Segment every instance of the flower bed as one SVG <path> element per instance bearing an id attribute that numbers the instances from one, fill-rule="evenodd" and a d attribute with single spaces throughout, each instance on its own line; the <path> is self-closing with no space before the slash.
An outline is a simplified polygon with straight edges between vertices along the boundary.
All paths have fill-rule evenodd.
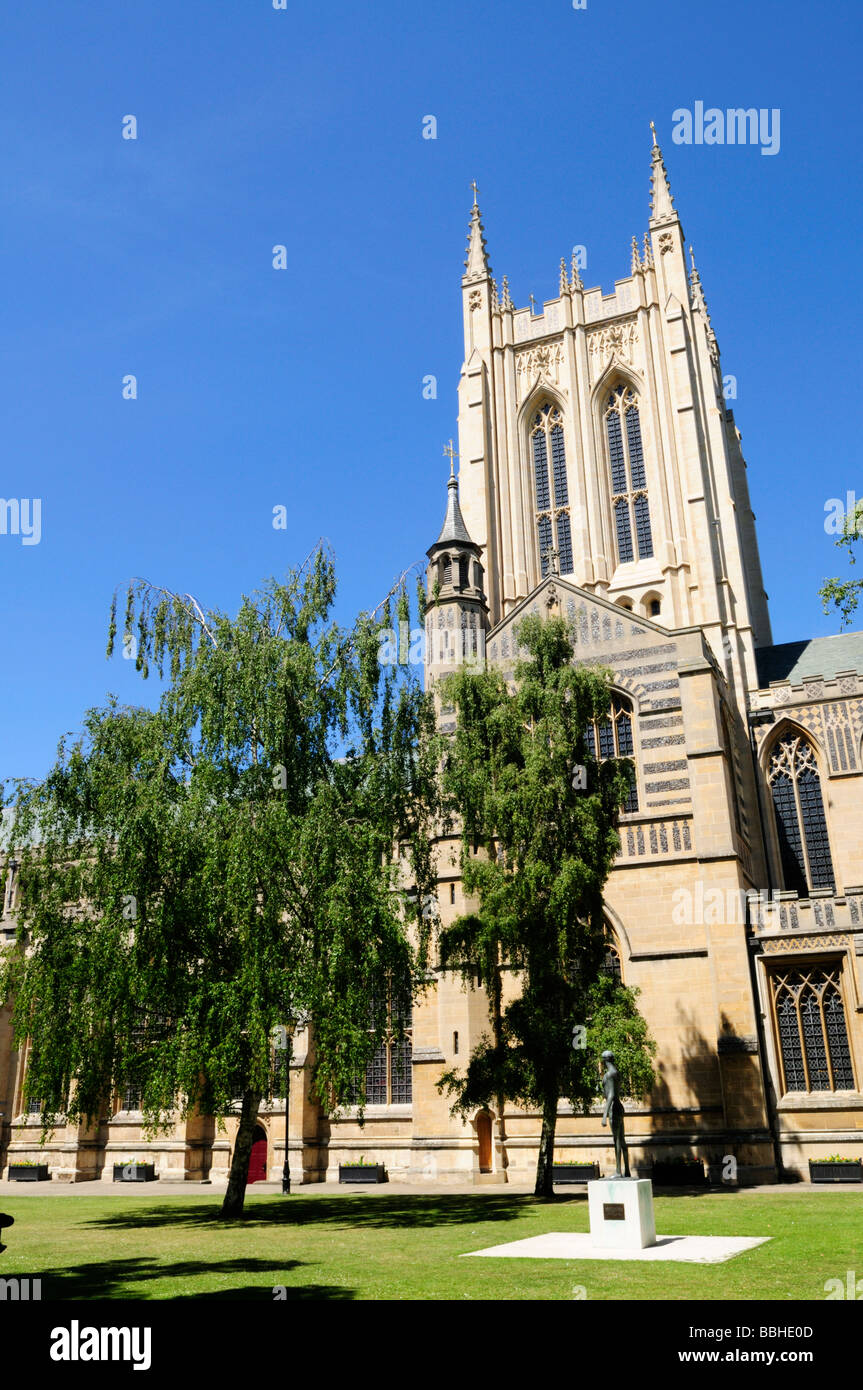
<path id="1" fill-rule="evenodd" d="M 113 1182 L 146 1182 L 155 1180 L 155 1164 L 131 1159 L 121 1163 L 114 1163 L 113 1168 Z"/>
<path id="2" fill-rule="evenodd" d="M 838 1155 L 834 1155 L 822 1160 L 809 1160 L 810 1181 L 814 1183 L 833 1182 L 848 1182 L 859 1183 L 863 1182 L 863 1160 L 843 1158 Z"/>
<path id="3" fill-rule="evenodd" d="M 703 1162 L 699 1160 L 681 1159 L 655 1162 L 650 1175 L 653 1183 L 659 1186 L 683 1186 L 702 1187 L 708 1185 Z"/>
<path id="4" fill-rule="evenodd" d="M 339 1183 L 359 1183 L 372 1184 L 383 1183 L 387 1181 L 385 1165 L 374 1163 L 370 1164 L 361 1161 L 353 1163 L 339 1164 Z"/>
<path id="5" fill-rule="evenodd" d="M 563 1185 L 582 1184 L 600 1177 L 599 1165 L 595 1162 L 586 1162 L 572 1161 L 570 1162 L 554 1162 L 552 1166 L 553 1174 L 553 1183 Z"/>
<path id="6" fill-rule="evenodd" d="M 49 1181 L 49 1174 L 48 1165 L 25 1160 L 18 1162 L 10 1162 L 8 1175 L 10 1181 Z"/>

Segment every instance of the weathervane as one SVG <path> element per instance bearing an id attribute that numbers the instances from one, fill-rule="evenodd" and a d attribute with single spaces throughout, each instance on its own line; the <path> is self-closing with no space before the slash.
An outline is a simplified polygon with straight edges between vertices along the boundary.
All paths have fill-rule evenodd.
<path id="1" fill-rule="evenodd" d="M 453 441 L 451 437 L 447 445 L 443 447 L 443 454 L 449 458 L 450 462 L 450 472 L 451 476 L 454 476 L 454 459 L 459 456 L 457 451 L 454 448 Z"/>

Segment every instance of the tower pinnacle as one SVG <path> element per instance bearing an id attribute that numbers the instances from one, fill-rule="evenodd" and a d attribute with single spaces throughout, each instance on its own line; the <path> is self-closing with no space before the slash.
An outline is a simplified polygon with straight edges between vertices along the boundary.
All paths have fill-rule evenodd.
<path id="1" fill-rule="evenodd" d="M 651 222 L 665 221 L 677 219 L 661 149 L 658 143 L 654 123 L 650 122 L 653 140 L 652 155 L 651 192 Z"/>
<path id="2" fill-rule="evenodd" d="M 484 279 L 491 278 L 491 269 L 488 258 L 483 225 L 477 200 L 478 188 L 474 179 L 471 185 L 474 200 L 472 205 L 468 239 L 464 281 Z"/>

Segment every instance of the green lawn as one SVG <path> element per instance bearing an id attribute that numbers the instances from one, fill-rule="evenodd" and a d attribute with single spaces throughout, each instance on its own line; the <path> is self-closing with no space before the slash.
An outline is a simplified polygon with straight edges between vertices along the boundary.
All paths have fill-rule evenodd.
<path id="1" fill-rule="evenodd" d="M 289 1299 L 571 1300 L 575 1286 L 584 1286 L 587 1299 L 715 1299 L 824 1300 L 824 1282 L 853 1270 L 863 1278 L 863 1195 L 814 1192 L 782 1189 L 767 1193 L 660 1196 L 654 1200 L 658 1233 L 771 1236 L 769 1243 L 718 1265 L 539 1260 L 461 1260 L 462 1253 L 546 1232 L 589 1229 L 585 1196 L 562 1197 L 549 1204 L 524 1195 L 340 1195 L 248 1196 L 242 1223 L 218 1222 L 219 1196 L 0 1196 L 0 1207 L 16 1219 L 5 1235 L 6 1253 L 0 1257 L 0 1275 L 41 1275 L 43 1299 L 174 1298 L 191 1297 L 272 1300 L 274 1286 L 286 1286 Z"/>

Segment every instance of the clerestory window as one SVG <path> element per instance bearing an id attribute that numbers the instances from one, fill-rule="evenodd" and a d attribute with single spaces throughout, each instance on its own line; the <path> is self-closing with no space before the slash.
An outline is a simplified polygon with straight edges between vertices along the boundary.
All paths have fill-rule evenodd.
<path id="1" fill-rule="evenodd" d="M 573 556 L 563 423 L 560 411 L 550 403 L 546 403 L 535 414 L 530 434 L 534 476 L 536 519 L 540 571 L 543 578 L 551 572 L 569 574 L 573 572 Z"/>
<path id="2" fill-rule="evenodd" d="M 618 385 L 609 395 L 606 402 L 605 417 L 618 562 L 623 563 L 652 557 L 653 546 L 638 402 L 635 394 L 628 386 Z"/>

